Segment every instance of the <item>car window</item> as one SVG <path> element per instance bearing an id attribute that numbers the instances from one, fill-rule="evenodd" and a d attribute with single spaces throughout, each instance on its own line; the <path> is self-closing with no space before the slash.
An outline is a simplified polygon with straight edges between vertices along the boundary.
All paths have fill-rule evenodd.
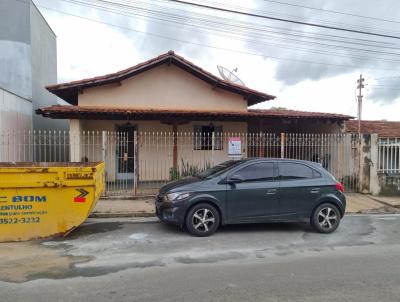
<path id="1" fill-rule="evenodd" d="M 314 170 L 307 166 L 299 163 L 280 162 L 282 163 L 279 163 L 279 171 L 280 179 L 288 180 L 303 179 L 321 177 L 321 176 L 318 171 L 317 174 L 314 174 Z"/>
<path id="2" fill-rule="evenodd" d="M 196 175 L 197 177 L 202 178 L 212 178 L 216 176 L 220 175 L 225 172 L 234 167 L 242 163 L 242 161 L 229 160 L 229 161 L 224 162 L 208 169 Z"/>
<path id="3" fill-rule="evenodd" d="M 316 178 L 321 178 L 322 176 L 323 175 L 319 172 L 313 169 L 313 177 Z"/>
<path id="4" fill-rule="evenodd" d="M 234 173 L 234 175 L 240 175 L 244 180 L 245 181 L 272 181 L 274 178 L 274 164 L 271 162 L 264 162 L 260 163 L 256 163 L 245 167 Z"/>

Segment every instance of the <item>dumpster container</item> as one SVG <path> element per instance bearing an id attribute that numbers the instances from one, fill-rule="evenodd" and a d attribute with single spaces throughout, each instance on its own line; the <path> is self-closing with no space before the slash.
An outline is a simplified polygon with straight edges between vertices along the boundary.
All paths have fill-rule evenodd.
<path id="1" fill-rule="evenodd" d="M 104 162 L 94 163 L 0 163 L 0 242 L 9 241 L 21 241 L 45 238 L 62 235 L 66 235 L 85 221 L 95 206 L 104 188 Z"/>

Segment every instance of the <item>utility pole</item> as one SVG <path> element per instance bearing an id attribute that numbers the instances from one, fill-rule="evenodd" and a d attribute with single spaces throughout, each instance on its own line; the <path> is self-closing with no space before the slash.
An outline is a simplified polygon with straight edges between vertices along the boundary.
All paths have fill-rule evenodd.
<path id="1" fill-rule="evenodd" d="M 360 77 L 357 81 L 358 97 L 357 95 L 358 105 L 358 179 L 359 189 L 361 193 L 362 187 L 362 162 L 361 155 L 362 145 L 361 130 L 362 110 L 362 100 L 363 96 L 362 94 L 362 90 L 364 87 L 364 79 L 360 73 Z"/>
<path id="2" fill-rule="evenodd" d="M 360 136 L 361 134 L 361 129 L 362 111 L 362 98 L 363 100 L 362 90 L 364 87 L 364 80 L 365 80 L 362 76 L 362 74 L 360 74 L 360 78 L 357 81 L 358 97 L 357 95 L 358 103 L 358 132 Z"/>

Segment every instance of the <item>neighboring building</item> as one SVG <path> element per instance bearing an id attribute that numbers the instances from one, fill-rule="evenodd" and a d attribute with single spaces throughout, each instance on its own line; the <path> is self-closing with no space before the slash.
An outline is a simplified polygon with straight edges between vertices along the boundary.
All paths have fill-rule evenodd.
<path id="1" fill-rule="evenodd" d="M 134 131 L 153 133 L 186 133 L 203 138 L 212 133 L 254 133 L 265 132 L 278 134 L 282 132 L 303 133 L 340 133 L 344 121 L 352 117 L 337 114 L 317 113 L 286 110 L 255 110 L 247 107 L 274 99 L 274 96 L 222 80 L 171 51 L 160 56 L 122 71 L 103 76 L 66 83 L 48 86 L 48 90 L 68 102 L 70 105 L 51 106 L 37 110 L 38 114 L 55 119 L 67 119 L 70 123 L 70 131 L 77 133 L 83 131 L 116 131 L 126 133 L 128 137 L 132 137 Z M 192 139 L 192 143 L 185 143 L 183 147 L 175 138 L 168 153 L 164 153 L 154 148 L 150 150 L 144 148 L 144 144 L 139 144 L 138 154 L 139 162 L 155 162 L 155 160 L 170 161 L 173 168 L 177 168 L 182 153 L 192 158 L 205 158 L 204 151 L 213 152 L 213 162 L 218 162 L 229 158 L 226 148 L 216 141 L 213 149 L 208 145 L 209 141 Z M 82 148 L 78 150 L 70 150 L 75 160 L 85 159 L 90 160 L 99 159 L 92 156 L 87 156 Z M 108 179 L 112 179 L 115 173 L 109 168 Z M 163 145 L 163 139 L 157 138 L 150 138 L 158 143 Z M 129 147 L 129 152 L 133 152 L 133 147 Z M 127 157 L 136 156 L 130 153 Z"/>
<path id="2" fill-rule="evenodd" d="M 375 168 L 378 174 L 379 189 L 376 193 L 387 195 L 400 195 L 400 121 L 361 121 L 361 134 L 377 134 L 377 157 L 378 159 Z M 359 120 L 345 121 L 345 132 L 352 133 L 358 133 L 359 129 Z"/>
<path id="3" fill-rule="evenodd" d="M 62 121 L 52 121 L 32 113 L 37 109 L 46 106 L 57 104 L 56 98 L 46 90 L 44 86 L 51 82 L 57 81 L 57 70 L 56 37 L 44 18 L 31 0 L 1 0 L 0 5 L 0 133 L 37 129 L 65 129 L 66 123 Z"/>
<path id="4" fill-rule="evenodd" d="M 379 138 L 400 138 L 400 121 L 373 121 L 361 120 L 361 134 L 377 134 Z M 350 120 L 345 122 L 345 126 L 344 131 L 350 133 L 359 133 L 359 120 Z"/>

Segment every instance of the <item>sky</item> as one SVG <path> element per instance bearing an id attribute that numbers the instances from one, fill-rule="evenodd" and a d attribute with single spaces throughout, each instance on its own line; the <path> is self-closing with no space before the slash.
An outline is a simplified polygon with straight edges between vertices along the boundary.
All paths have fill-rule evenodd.
<path id="1" fill-rule="evenodd" d="M 281 107 L 298 110 L 337 113 L 357 116 L 356 81 L 361 73 L 365 79 L 365 87 L 363 91 L 363 119 L 376 120 L 400 120 L 400 46 L 400 38 L 390 38 L 309 26 L 229 13 L 160 0 L 33 0 L 57 36 L 58 64 L 58 83 L 111 73 L 137 64 L 171 50 L 218 76 L 217 64 L 232 70 L 237 68 L 236 74 L 248 87 L 277 96 L 275 100 L 256 105 L 257 108 Z M 400 0 L 375 1 L 371 0 L 246 0 L 188 0 L 194 2 L 261 15 L 400 37 Z"/>

